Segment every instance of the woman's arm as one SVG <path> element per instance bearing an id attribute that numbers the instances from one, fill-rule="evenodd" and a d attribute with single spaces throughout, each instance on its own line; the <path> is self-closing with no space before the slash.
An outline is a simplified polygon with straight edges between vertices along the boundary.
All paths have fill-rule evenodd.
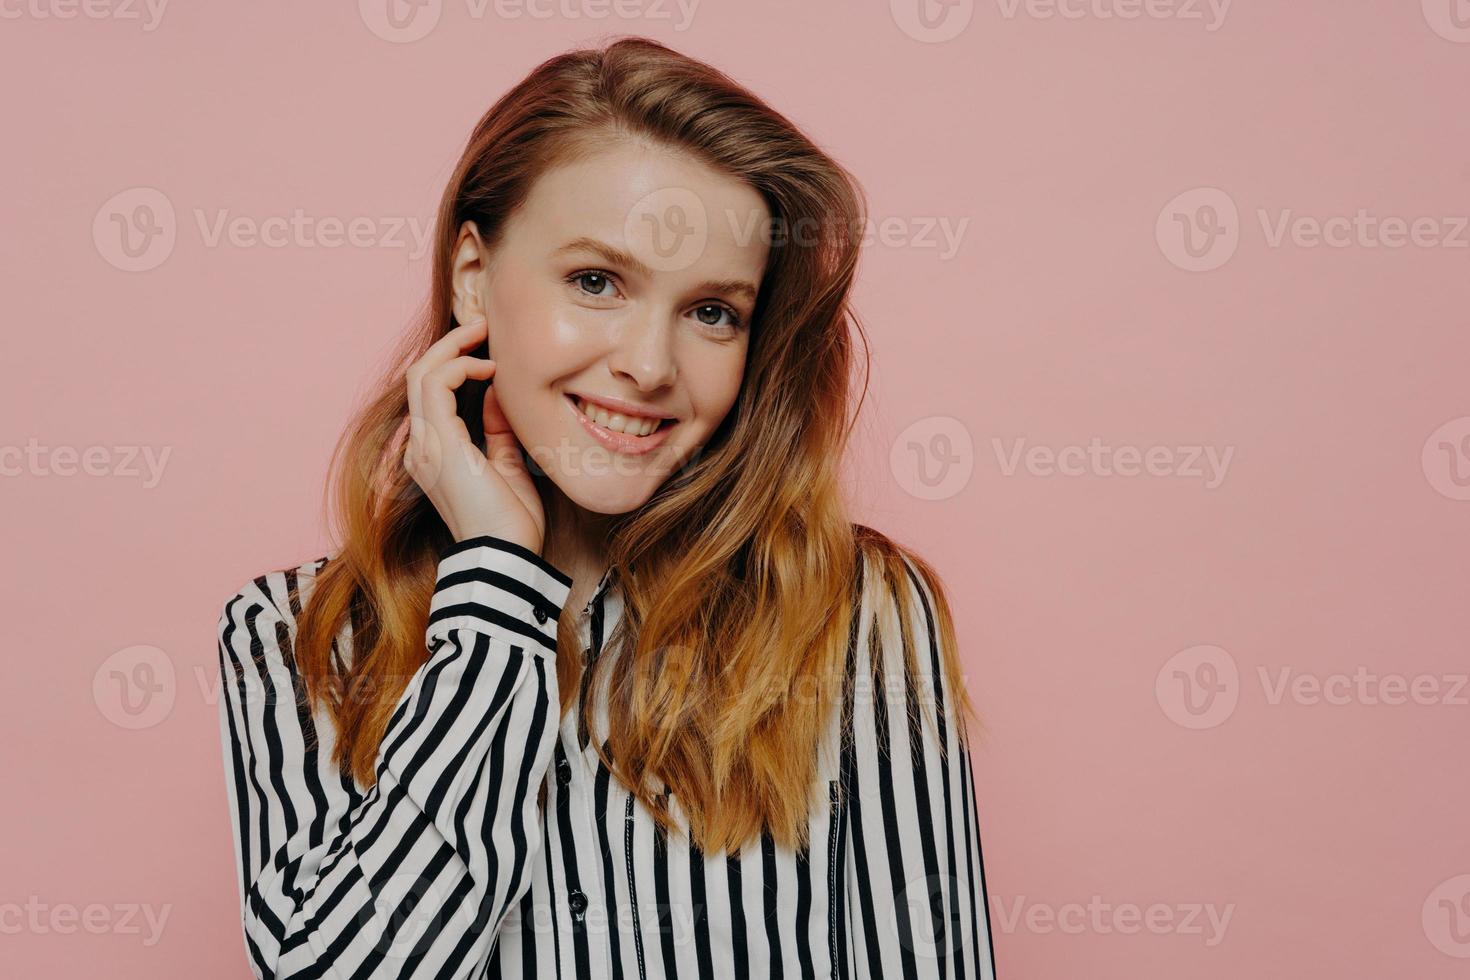
<path id="1" fill-rule="evenodd" d="M 866 978 L 995 980 L 968 740 L 957 735 L 955 696 L 947 685 L 933 595 L 916 568 L 905 558 L 906 575 L 897 584 L 897 601 L 907 603 L 910 632 L 903 636 L 888 583 L 870 580 L 866 591 L 885 600 L 871 604 L 855 652 L 850 740 L 842 755 L 852 836 L 846 845 L 847 927 L 853 955 L 852 976 Z M 905 670 L 906 644 L 917 668 Z M 867 564 L 867 575 L 877 575 L 874 562 Z"/>
<path id="2" fill-rule="evenodd" d="M 352 811 L 329 823 L 319 781 L 315 734 L 281 610 L 255 582 L 227 602 L 220 619 L 221 725 L 241 893 L 244 942 L 256 977 L 377 976 L 467 977 L 495 940 L 503 917 L 529 886 L 533 858 L 541 845 L 536 794 L 550 760 L 557 728 L 556 629 L 571 580 L 536 554 L 500 538 L 482 536 L 455 543 L 441 552 L 426 638 L 430 657 L 412 676 L 389 723 L 377 756 L 375 784 Z"/>

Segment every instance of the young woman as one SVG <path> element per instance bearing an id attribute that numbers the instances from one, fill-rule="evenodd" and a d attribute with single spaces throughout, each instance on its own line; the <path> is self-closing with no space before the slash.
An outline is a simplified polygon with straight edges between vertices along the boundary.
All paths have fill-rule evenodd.
<path id="1" fill-rule="evenodd" d="M 498 102 L 477 125 L 441 202 L 432 291 L 423 322 L 333 457 L 343 547 L 326 556 L 254 578 L 226 602 L 220 620 L 221 722 L 248 957 L 257 977 L 994 977 L 968 735 L 972 722 L 943 586 L 924 560 L 844 515 L 836 471 L 849 428 L 850 294 L 863 226 L 862 195 L 848 175 L 781 116 L 714 69 L 642 38 L 551 58 Z"/>

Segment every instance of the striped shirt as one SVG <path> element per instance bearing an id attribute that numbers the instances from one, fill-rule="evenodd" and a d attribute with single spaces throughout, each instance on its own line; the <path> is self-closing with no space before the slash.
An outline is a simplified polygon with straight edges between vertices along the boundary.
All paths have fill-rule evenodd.
<path id="1" fill-rule="evenodd" d="M 792 851 L 764 834 L 737 851 L 704 854 L 683 835 L 666 833 L 600 762 L 576 705 L 558 723 L 557 630 L 574 627 L 585 660 L 598 657 L 622 610 L 622 595 L 610 570 L 573 621 L 558 625 L 572 580 L 534 552 L 498 538 L 480 535 L 441 551 L 426 636 L 427 658 L 400 696 L 377 755 L 375 785 L 364 790 L 332 763 L 334 725 L 323 709 L 311 712 L 292 652 L 297 618 L 327 557 L 254 578 L 226 602 L 219 620 L 220 725 L 247 956 L 256 977 L 635 978 L 995 978 L 968 740 L 956 738 L 954 701 L 944 685 L 932 596 L 910 563 L 908 588 L 919 676 L 906 672 L 892 604 L 878 614 L 867 587 L 848 647 L 844 693 L 852 724 L 843 728 L 837 710 L 817 757 L 826 792 L 817 794 L 808 846 Z M 341 668 L 351 662 L 350 622 L 333 644 Z M 676 792 L 659 788 L 677 825 L 688 831 Z M 605 703 L 592 710 L 594 732 L 606 731 Z M 907 718 L 916 703 L 927 713 L 916 727 Z"/>

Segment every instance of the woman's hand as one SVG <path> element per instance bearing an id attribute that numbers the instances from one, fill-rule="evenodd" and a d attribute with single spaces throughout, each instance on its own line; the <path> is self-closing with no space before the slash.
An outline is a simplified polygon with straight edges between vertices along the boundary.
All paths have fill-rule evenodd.
<path id="1" fill-rule="evenodd" d="M 486 338 L 488 326 L 482 318 L 451 329 L 408 368 L 405 374 L 410 415 L 410 433 L 404 457 L 404 468 L 423 489 L 458 542 L 479 535 L 493 535 L 540 554 L 544 536 L 544 516 L 540 499 L 522 458 L 520 446 L 497 402 L 493 382 L 486 390 L 483 412 L 486 454 L 475 446 L 456 409 L 456 389 L 468 379 L 490 380 L 497 367 L 495 360 L 463 354 Z"/>

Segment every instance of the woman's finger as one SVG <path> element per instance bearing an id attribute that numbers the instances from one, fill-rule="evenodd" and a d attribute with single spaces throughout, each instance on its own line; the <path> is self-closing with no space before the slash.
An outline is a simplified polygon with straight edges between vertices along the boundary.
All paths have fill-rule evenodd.
<path id="1" fill-rule="evenodd" d="M 494 459 L 496 454 L 503 453 L 519 449 L 519 444 L 509 422 L 499 404 L 494 385 L 487 386 L 482 412 L 482 420 L 486 441 L 487 455 Z"/>
<path id="2" fill-rule="evenodd" d="M 423 375 L 450 360 L 483 339 L 486 331 L 486 319 L 475 318 L 448 331 L 408 367 L 405 376 L 408 393 L 410 418 L 421 418 L 423 409 L 421 387 Z"/>
<path id="3" fill-rule="evenodd" d="M 463 422 L 458 417 L 455 391 L 470 377 L 482 380 L 492 377 L 496 366 L 494 361 L 470 355 L 461 355 L 430 370 L 422 377 L 420 398 L 425 419 L 431 424 L 441 428 L 458 423 L 463 430 Z"/>

